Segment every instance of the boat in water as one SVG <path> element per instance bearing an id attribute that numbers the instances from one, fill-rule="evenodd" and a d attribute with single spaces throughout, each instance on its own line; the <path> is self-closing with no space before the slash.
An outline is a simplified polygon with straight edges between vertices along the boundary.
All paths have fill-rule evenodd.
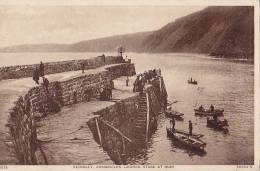
<path id="1" fill-rule="evenodd" d="M 192 133 L 191 137 L 198 139 L 204 136 L 203 134 Z M 184 134 L 185 135 L 190 136 L 188 132 L 181 130 L 175 129 L 174 131 L 178 133 Z"/>
<path id="2" fill-rule="evenodd" d="M 167 111 L 166 109 L 165 114 L 166 116 L 170 118 L 174 118 L 174 119 L 183 121 L 184 120 L 183 116 L 184 114 L 179 112 L 173 111 Z"/>
<path id="3" fill-rule="evenodd" d="M 169 128 L 166 128 L 167 132 L 167 136 L 171 138 L 172 138 L 172 140 L 183 145 L 184 147 L 194 150 L 201 151 L 205 151 L 206 143 L 199 139 L 200 138 L 195 138 L 192 136 L 187 135 L 180 132 L 175 131 L 171 131 L 173 130 Z"/>
<path id="4" fill-rule="evenodd" d="M 211 118 L 213 119 L 207 118 L 207 126 L 215 129 L 216 130 L 227 132 L 228 132 L 228 125 L 229 127 L 228 122 L 225 118 L 223 121 L 217 119 Z"/>
<path id="5" fill-rule="evenodd" d="M 195 115 L 200 116 L 223 116 L 224 110 L 225 109 L 214 109 L 213 111 L 211 110 L 206 110 L 194 109 L 195 113 Z"/>
<path id="6" fill-rule="evenodd" d="M 165 113 L 166 117 L 173 118 L 177 120 L 182 120 L 180 121 L 184 120 L 183 117 L 184 114 L 176 111 L 173 111 L 171 107 L 167 107 L 167 108 L 164 113 Z"/>
<path id="7" fill-rule="evenodd" d="M 198 85 L 196 84 L 198 84 L 196 80 L 187 80 L 188 84 Z"/>

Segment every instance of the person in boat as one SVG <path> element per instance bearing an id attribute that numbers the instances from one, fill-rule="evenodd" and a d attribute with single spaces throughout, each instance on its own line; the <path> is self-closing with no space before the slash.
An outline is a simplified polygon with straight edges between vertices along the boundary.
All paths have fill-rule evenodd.
<path id="1" fill-rule="evenodd" d="M 214 107 L 211 103 L 210 110 L 211 111 L 213 112 L 214 110 Z"/>
<path id="2" fill-rule="evenodd" d="M 192 136 L 193 125 L 192 124 L 191 120 L 189 120 L 189 135 Z"/>
<path id="3" fill-rule="evenodd" d="M 190 80 L 191 80 L 192 83 L 192 76 Z"/>
<path id="4" fill-rule="evenodd" d="M 208 116 L 207 119 L 207 124 L 209 122 L 210 118 Z"/>
<path id="5" fill-rule="evenodd" d="M 175 119 L 173 117 L 171 121 L 172 127 L 172 132 L 176 131 L 175 130 Z"/>
<path id="6" fill-rule="evenodd" d="M 214 121 L 216 124 L 220 124 L 221 122 L 218 118 L 218 116 L 216 115 L 213 116 Z"/>
<path id="7" fill-rule="evenodd" d="M 204 107 L 202 105 L 199 107 L 199 111 L 204 111 Z"/>

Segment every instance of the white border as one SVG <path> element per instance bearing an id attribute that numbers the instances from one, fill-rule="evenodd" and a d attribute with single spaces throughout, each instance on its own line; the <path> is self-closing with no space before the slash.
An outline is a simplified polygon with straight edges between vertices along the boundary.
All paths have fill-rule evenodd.
<path id="1" fill-rule="evenodd" d="M 260 77 L 259 73 L 260 69 L 259 60 L 259 9 L 259 1 L 255 0 L 190 0 L 73 0 L 70 1 L 66 0 L 4 0 L 0 0 L 0 5 L 38 5 L 57 6 L 66 5 L 70 6 L 72 5 L 107 6 L 107 5 L 114 6 L 114 5 L 121 6 L 170 6 L 168 5 L 176 6 L 255 6 L 254 14 L 254 18 L 255 24 L 254 28 L 255 46 L 255 62 L 254 67 L 255 72 L 254 79 L 254 112 L 255 116 L 254 118 L 255 122 L 254 133 L 254 159 L 255 163 L 252 167 L 250 166 L 245 166 L 245 168 L 240 168 L 240 166 L 232 165 L 175 165 L 174 168 L 169 169 L 163 168 L 158 168 L 158 165 L 153 165 L 157 167 L 152 170 L 176 170 L 185 171 L 196 170 L 200 171 L 217 170 L 233 171 L 238 170 L 259 170 L 260 139 L 259 133 L 260 129 L 259 123 L 260 119 L 259 113 L 260 103 L 260 99 L 259 97 L 260 93 L 259 89 L 260 85 Z M 60 171 L 69 170 L 84 170 L 82 169 L 74 169 L 72 165 L 51 165 L 47 166 L 41 165 L 34 166 L 14 165 L 8 165 L 6 170 L 29 170 L 27 171 L 50 170 Z M 92 166 L 94 168 L 83 169 L 86 170 L 118 170 L 114 168 L 108 169 L 98 169 Z M 125 170 L 129 170 L 133 171 L 138 169 L 125 169 L 124 166 L 120 166 Z M 144 170 L 150 170 L 149 168 Z"/>
<path id="2" fill-rule="evenodd" d="M 49 6 L 58 5 L 69 5 L 67 6 L 76 5 L 83 5 L 98 6 L 103 5 L 108 6 L 106 5 L 116 6 L 114 5 L 121 6 L 138 6 L 143 5 L 148 6 L 146 5 L 155 6 L 170 6 L 168 5 L 177 6 L 202 6 L 200 5 L 207 6 L 215 6 L 217 5 L 222 6 L 220 5 L 227 6 L 254 6 L 254 5 L 258 6 L 259 2 L 256 0 L 43 0 L 0 0 L 0 5 L 51 5 Z"/>

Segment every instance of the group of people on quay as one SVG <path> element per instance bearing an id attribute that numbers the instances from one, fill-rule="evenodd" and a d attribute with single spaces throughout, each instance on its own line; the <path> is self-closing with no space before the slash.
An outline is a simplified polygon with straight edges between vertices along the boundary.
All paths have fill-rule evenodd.
<path id="1" fill-rule="evenodd" d="M 39 81 L 40 77 L 44 77 L 44 65 L 42 61 L 41 60 L 39 67 L 40 68 L 36 67 L 33 73 L 33 79 L 37 85 L 38 83 L 39 85 Z"/>
<path id="2" fill-rule="evenodd" d="M 138 92 L 142 93 L 144 88 L 145 84 L 149 83 L 154 79 L 158 77 L 161 77 L 161 69 L 152 69 L 154 70 L 149 70 L 137 75 L 133 85 L 133 92 Z M 34 80 L 36 84 L 40 84 L 40 78 L 42 78 L 42 84 L 45 88 L 47 93 L 49 94 L 48 85 L 49 87 L 49 81 L 45 76 L 44 63 L 41 61 L 39 65 L 37 66 L 33 72 L 33 80 Z M 100 100 L 111 100 L 112 98 L 112 91 L 114 88 L 114 84 L 112 79 L 109 84 L 105 85 L 101 85 L 101 86 L 98 91 L 99 91 L 100 96 L 99 97 Z M 129 86 L 129 78 L 127 75 L 126 80 L 126 86 Z M 82 73 L 84 73 L 85 67 L 86 66 L 82 65 Z M 87 97 L 88 99 L 90 98 L 88 97 Z"/>
<path id="3" fill-rule="evenodd" d="M 40 84 L 40 78 L 42 78 L 42 82 L 44 87 L 45 87 L 47 94 L 49 94 L 48 85 L 49 87 L 49 80 L 45 77 L 44 66 L 43 62 L 41 60 L 39 67 L 37 65 L 33 73 L 33 80 L 34 80 L 36 84 Z M 108 100 L 112 99 L 112 89 L 114 88 L 114 84 L 112 80 L 111 81 L 109 85 L 102 85 L 99 91 L 100 93 L 100 100 Z M 82 69 L 82 73 L 84 73 L 85 66 L 83 64 Z M 90 97 L 87 94 L 86 98 L 88 102 Z M 87 93 L 90 94 L 89 90 L 88 89 Z"/>
<path id="4" fill-rule="evenodd" d="M 112 98 L 112 89 L 114 89 L 114 85 L 113 80 L 111 80 L 109 85 L 103 86 L 101 87 L 100 94 L 100 100 L 111 100 Z"/>
<path id="5" fill-rule="evenodd" d="M 146 83 L 150 83 L 151 80 L 157 77 L 160 77 L 161 75 L 161 69 L 152 69 L 154 70 L 149 70 L 137 75 L 136 80 L 134 82 L 133 92 L 141 92 L 142 94 L 143 90 L 143 89 Z"/>
<path id="6" fill-rule="evenodd" d="M 49 85 L 49 80 L 45 77 L 44 66 L 43 62 L 41 60 L 39 67 L 36 66 L 35 70 L 33 72 L 33 80 L 34 80 L 36 84 L 40 84 L 39 83 L 40 78 L 42 78 L 43 85 L 48 93 L 49 93 L 48 87 Z M 112 80 L 111 80 L 109 85 L 102 85 L 99 91 L 100 93 L 100 100 L 111 100 L 112 98 L 112 89 L 114 88 L 114 84 Z M 83 65 L 82 68 L 82 73 L 84 73 L 85 65 Z M 87 98 L 89 99 L 89 95 Z"/>

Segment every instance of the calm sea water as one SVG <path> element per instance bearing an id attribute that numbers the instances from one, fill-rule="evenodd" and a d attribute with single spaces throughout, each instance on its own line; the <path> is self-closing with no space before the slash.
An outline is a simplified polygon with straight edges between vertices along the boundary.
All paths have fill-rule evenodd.
<path id="1" fill-rule="evenodd" d="M 191 120 L 194 124 L 194 132 L 204 134 L 203 140 L 207 143 L 206 150 L 207 154 L 203 156 L 196 155 L 186 150 L 177 147 L 167 138 L 166 133 L 165 126 L 169 124 L 169 120 L 163 116 L 160 116 L 158 130 L 153 136 L 143 160 L 135 161 L 134 159 L 132 163 L 139 163 L 139 161 L 148 164 L 252 164 L 254 153 L 254 99 L 254 66 L 251 64 L 236 63 L 224 60 L 211 59 L 205 56 L 165 54 L 133 54 L 131 57 L 136 66 L 137 72 L 153 68 L 161 68 L 170 101 L 178 100 L 179 102 L 173 105 L 174 109 L 185 114 L 183 122 L 176 122 L 176 129 L 188 130 L 188 121 Z M 217 107 L 225 109 L 224 116 L 229 121 L 229 134 L 225 134 L 218 132 L 206 127 L 206 118 L 195 117 L 193 109 L 201 104 L 207 107 L 212 103 Z M 187 80 L 191 77 L 198 81 L 198 86 L 191 85 L 187 84 Z"/>
<path id="2" fill-rule="evenodd" d="M 207 143 L 206 151 L 206 155 L 198 155 L 177 146 L 171 140 L 167 138 L 165 127 L 169 125 L 169 121 L 164 115 L 160 115 L 158 129 L 149 141 L 148 146 L 140 156 L 129 159 L 128 164 L 225 164 L 253 164 L 254 156 L 254 81 L 254 68 L 253 64 L 236 63 L 224 60 L 213 59 L 202 55 L 168 54 L 147 54 L 129 53 L 128 56 L 135 64 L 137 73 L 150 69 L 157 68 L 161 68 L 170 101 L 178 100 L 179 102 L 173 105 L 174 109 L 185 114 L 182 122 L 176 122 L 176 129 L 188 130 L 188 121 L 191 120 L 194 124 L 194 132 L 204 134 L 203 140 Z M 29 64 L 38 63 L 42 60 L 44 62 L 94 57 L 104 53 L 23 53 L 7 54 L 0 54 L 0 62 L 1 66 L 22 64 Z M 202 103 L 206 107 L 213 103 L 216 107 L 225 108 L 224 117 L 229 121 L 229 134 L 225 134 L 217 132 L 210 128 L 206 127 L 206 118 L 195 117 L 193 109 Z M 191 77 L 199 81 L 197 86 L 187 84 L 187 79 Z M 115 53 L 110 55 L 117 55 Z"/>

